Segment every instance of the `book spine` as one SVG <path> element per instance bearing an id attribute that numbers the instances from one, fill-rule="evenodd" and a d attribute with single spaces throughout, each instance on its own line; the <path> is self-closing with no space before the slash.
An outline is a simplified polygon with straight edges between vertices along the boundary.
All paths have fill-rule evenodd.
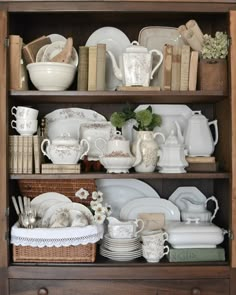
<path id="1" fill-rule="evenodd" d="M 20 90 L 22 89 L 21 76 L 21 66 L 22 48 L 23 42 L 21 37 L 18 35 L 10 35 L 9 38 L 9 54 L 10 74 L 10 89 L 15 90 Z"/>
<path id="2" fill-rule="evenodd" d="M 17 164 L 17 173 L 22 173 L 23 171 L 23 136 L 18 136 L 18 149 Z"/>
<path id="3" fill-rule="evenodd" d="M 188 45 L 184 45 L 182 46 L 181 57 L 181 67 L 180 84 L 180 90 L 182 91 L 186 91 L 188 90 L 189 72 L 190 54 L 190 46 Z"/>
<path id="4" fill-rule="evenodd" d="M 42 160 L 41 153 L 41 137 L 38 135 L 34 135 L 33 138 L 33 150 L 34 166 L 34 173 L 36 174 L 40 174 L 41 172 L 41 164 Z"/>
<path id="5" fill-rule="evenodd" d="M 79 57 L 78 76 L 78 80 L 77 89 L 81 91 L 87 91 L 88 89 L 88 52 L 89 48 L 85 46 L 80 46 L 79 49 Z"/>
<path id="6" fill-rule="evenodd" d="M 96 78 L 97 76 L 96 90 L 105 90 L 105 75 L 106 57 L 106 44 L 97 44 L 97 69 Z"/>
<path id="7" fill-rule="evenodd" d="M 225 250 L 222 248 L 197 248 L 193 248 L 175 249 L 171 248 L 167 256 L 169 261 L 172 262 L 187 262 L 208 261 L 225 261 Z"/>
<path id="8" fill-rule="evenodd" d="M 13 173 L 13 167 L 14 151 L 14 137 L 15 136 L 11 135 L 9 137 L 9 173 Z"/>
<path id="9" fill-rule="evenodd" d="M 28 141 L 27 136 L 23 136 L 23 173 L 26 174 L 28 170 Z"/>
<path id="10" fill-rule="evenodd" d="M 97 80 L 97 46 L 90 46 L 89 49 L 89 54 L 88 71 L 88 89 L 89 91 L 93 91 L 96 90 Z"/>
<path id="11" fill-rule="evenodd" d="M 196 91 L 197 81 L 198 62 L 199 55 L 198 51 L 192 51 L 191 54 L 190 62 L 189 75 L 189 90 L 192 91 Z"/>
<path id="12" fill-rule="evenodd" d="M 163 85 L 162 89 L 165 90 L 171 90 L 171 82 L 172 72 L 171 74 L 172 68 L 172 58 L 173 46 L 168 44 L 165 44 L 164 47 L 163 68 Z"/>
<path id="13" fill-rule="evenodd" d="M 179 91 L 180 89 L 180 84 L 181 66 L 181 47 L 177 46 L 173 46 L 172 64 L 171 81 L 171 90 L 174 91 Z"/>
<path id="14" fill-rule="evenodd" d="M 27 172 L 28 174 L 32 174 L 33 172 L 33 136 L 29 136 L 27 137 L 28 143 L 28 147 L 27 162 Z"/>
<path id="15" fill-rule="evenodd" d="M 13 173 L 17 173 L 18 169 L 18 136 L 16 135 L 14 135 L 13 144 Z"/>

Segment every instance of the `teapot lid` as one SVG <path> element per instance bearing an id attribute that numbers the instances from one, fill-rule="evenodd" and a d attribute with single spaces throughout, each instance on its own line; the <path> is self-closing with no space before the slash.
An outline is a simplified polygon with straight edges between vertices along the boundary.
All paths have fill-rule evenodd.
<path id="1" fill-rule="evenodd" d="M 200 121 L 198 120 L 207 120 L 205 116 L 201 114 L 201 111 L 194 111 L 192 112 L 193 114 L 191 118 L 190 117 L 191 121 L 198 122 Z"/>
<path id="2" fill-rule="evenodd" d="M 52 144 L 61 145 L 74 145 L 78 144 L 78 141 L 69 134 L 71 133 L 64 133 L 52 140 Z"/>
<path id="3" fill-rule="evenodd" d="M 115 136 L 114 134 L 111 138 L 111 140 L 117 140 L 126 141 L 125 137 L 121 135 L 121 132 L 120 131 L 116 131 Z"/>
<path id="4" fill-rule="evenodd" d="M 170 133 L 167 138 L 164 144 L 165 145 L 169 145 L 173 146 L 175 145 L 179 145 L 179 142 L 177 136 L 175 135 L 175 131 L 172 129 L 170 132 Z"/>
<path id="5" fill-rule="evenodd" d="M 148 51 L 149 50 L 145 47 L 140 45 L 139 44 L 137 41 L 133 41 L 130 46 L 126 48 L 126 52 L 131 53 L 147 53 Z"/>

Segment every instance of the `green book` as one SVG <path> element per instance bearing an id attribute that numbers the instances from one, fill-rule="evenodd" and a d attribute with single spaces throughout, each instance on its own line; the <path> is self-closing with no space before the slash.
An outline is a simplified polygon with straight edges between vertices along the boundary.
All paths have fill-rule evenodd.
<path id="1" fill-rule="evenodd" d="M 224 248 L 219 247 L 217 248 L 186 248 L 178 249 L 170 248 L 170 250 L 167 256 L 169 262 L 190 262 L 211 261 L 225 261 L 225 252 Z"/>

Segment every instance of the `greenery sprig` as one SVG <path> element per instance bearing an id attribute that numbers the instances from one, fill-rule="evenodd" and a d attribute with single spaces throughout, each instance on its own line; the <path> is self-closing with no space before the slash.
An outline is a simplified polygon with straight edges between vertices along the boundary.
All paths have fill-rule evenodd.
<path id="1" fill-rule="evenodd" d="M 206 34 L 204 35 L 204 39 L 202 47 L 202 55 L 203 59 L 222 59 L 226 58 L 228 54 L 228 50 L 229 42 L 228 36 L 226 33 L 217 31 L 215 34 L 215 38 L 210 35 Z"/>

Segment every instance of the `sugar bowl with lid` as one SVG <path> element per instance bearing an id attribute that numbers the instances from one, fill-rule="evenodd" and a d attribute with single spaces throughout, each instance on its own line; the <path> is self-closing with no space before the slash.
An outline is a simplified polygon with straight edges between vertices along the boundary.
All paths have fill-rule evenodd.
<path id="1" fill-rule="evenodd" d="M 62 134 L 61 136 L 57 137 L 50 142 L 50 140 L 48 139 L 44 139 L 41 145 L 41 150 L 43 154 L 44 155 L 48 157 L 53 163 L 54 164 L 75 164 L 86 155 L 87 155 L 89 148 L 90 148 L 89 143 L 86 139 L 82 139 L 79 144 L 78 140 L 70 136 L 70 134 Z"/>

